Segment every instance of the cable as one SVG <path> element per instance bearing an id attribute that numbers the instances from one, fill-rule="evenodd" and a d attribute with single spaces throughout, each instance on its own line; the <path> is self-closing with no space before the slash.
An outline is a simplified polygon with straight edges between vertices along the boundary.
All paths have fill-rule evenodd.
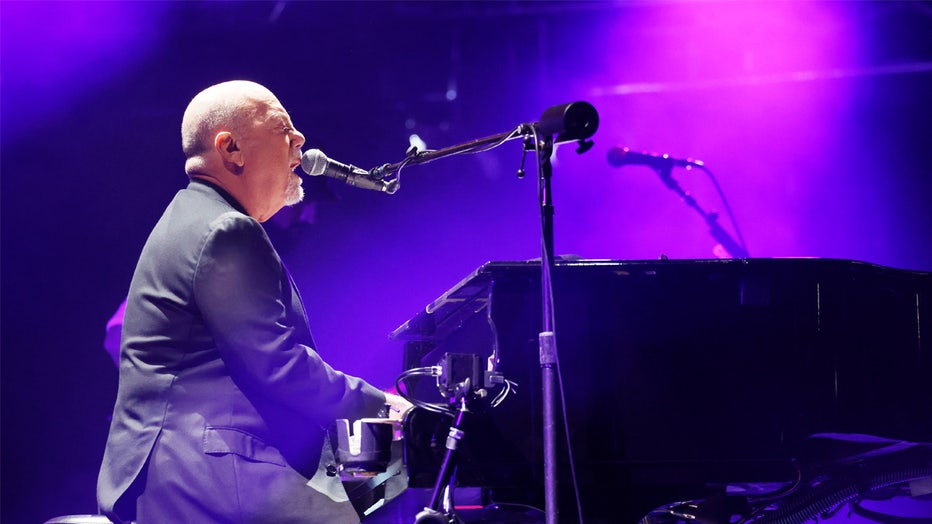
<path id="1" fill-rule="evenodd" d="M 397 168 L 394 172 L 394 176 L 387 180 L 392 186 L 391 194 L 395 193 L 400 187 L 400 177 L 402 169 L 415 158 L 416 155 L 410 155 L 403 159 L 399 164 Z"/>
<path id="2" fill-rule="evenodd" d="M 495 408 L 512 392 L 513 388 L 517 388 L 517 383 L 507 379 L 505 379 L 503 388 L 490 403 L 491 407 Z"/>
<path id="3" fill-rule="evenodd" d="M 465 150 L 455 154 L 464 154 L 466 153 L 471 154 L 488 151 L 497 147 L 508 141 L 524 134 L 523 132 L 524 124 L 518 126 L 507 135 L 496 142 L 483 147 L 477 146 L 476 148 Z"/>
<path id="4" fill-rule="evenodd" d="M 438 366 L 431 366 L 429 367 L 413 368 L 406 370 L 399 374 L 395 381 L 395 387 L 398 392 L 398 394 L 413 405 L 434 413 L 450 416 L 455 416 L 455 412 L 447 406 L 443 404 L 436 404 L 425 402 L 415 398 L 408 392 L 407 387 L 404 381 L 414 376 L 422 376 L 439 377 L 443 370 Z"/>
<path id="5" fill-rule="evenodd" d="M 429 366 L 425 367 L 413 368 L 404 371 L 395 379 L 395 388 L 402 397 L 413 405 L 435 413 L 451 416 L 455 416 L 456 412 L 447 405 L 425 402 L 416 398 L 409 392 L 405 381 L 410 378 L 417 376 L 427 376 L 436 378 L 442 375 L 443 371 L 442 366 Z M 502 388 L 490 402 L 490 406 L 494 408 L 501 404 L 504 400 L 517 386 L 515 382 L 504 378 Z"/>
<path id="6" fill-rule="evenodd" d="M 745 242 L 727 199 L 716 178 L 712 172 L 704 165 L 699 166 L 707 175 L 711 180 L 722 202 L 731 223 L 734 229 L 741 247 L 746 253 L 749 253 Z"/>

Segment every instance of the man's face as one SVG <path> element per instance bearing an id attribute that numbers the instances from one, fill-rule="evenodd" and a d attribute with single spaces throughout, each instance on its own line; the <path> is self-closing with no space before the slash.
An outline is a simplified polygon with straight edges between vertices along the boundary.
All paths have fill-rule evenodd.
<path id="1" fill-rule="evenodd" d="M 249 149 L 244 151 L 247 161 L 247 166 L 256 178 L 255 190 L 264 196 L 276 211 L 285 205 L 293 205 L 303 200 L 303 190 L 300 177 L 293 171 L 300 165 L 301 148 L 305 141 L 305 136 L 295 129 L 288 114 L 277 100 L 271 99 L 264 104 L 266 111 L 260 111 L 254 127 L 245 145 Z"/>

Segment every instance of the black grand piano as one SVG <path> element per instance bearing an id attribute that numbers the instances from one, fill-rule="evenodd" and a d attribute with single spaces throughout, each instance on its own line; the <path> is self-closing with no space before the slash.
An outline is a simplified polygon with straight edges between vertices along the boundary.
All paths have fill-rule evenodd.
<path id="1" fill-rule="evenodd" d="M 619 261 L 559 259 L 553 273 L 557 338 L 567 421 L 586 522 L 635 522 L 659 504 L 709 495 L 709 489 L 793 480 L 795 461 L 807 436 L 821 433 L 865 434 L 912 442 L 932 441 L 932 275 L 852 261 L 828 259 L 758 259 Z M 435 365 L 447 354 L 477 353 L 484 360 L 497 350 L 502 375 L 518 384 L 517 391 L 494 409 L 476 410 L 458 454 L 457 485 L 481 487 L 488 500 L 543 506 L 540 379 L 538 344 L 541 321 L 539 262 L 487 262 L 392 333 L 404 346 L 404 369 Z M 410 487 L 433 487 L 450 419 L 418 410 L 409 419 L 405 433 L 405 459 Z M 576 521 L 565 448 L 559 454 L 561 523 Z M 417 379 L 407 385 L 419 399 L 442 401 L 433 379 Z"/>

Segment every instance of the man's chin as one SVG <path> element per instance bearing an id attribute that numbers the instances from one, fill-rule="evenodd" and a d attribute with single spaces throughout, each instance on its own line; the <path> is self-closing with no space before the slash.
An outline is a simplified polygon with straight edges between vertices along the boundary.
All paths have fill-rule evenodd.
<path id="1" fill-rule="evenodd" d="M 290 184 L 286 191 L 285 200 L 285 206 L 293 206 L 301 202 L 304 198 L 304 191 L 299 178 L 295 184 Z"/>
<path id="2" fill-rule="evenodd" d="M 295 194 L 290 194 L 286 197 L 285 206 L 293 206 L 303 201 L 304 195 L 303 187 Z"/>

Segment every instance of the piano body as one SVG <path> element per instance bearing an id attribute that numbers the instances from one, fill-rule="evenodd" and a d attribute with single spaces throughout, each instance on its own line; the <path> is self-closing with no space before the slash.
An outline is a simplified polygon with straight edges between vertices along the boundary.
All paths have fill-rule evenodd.
<path id="1" fill-rule="evenodd" d="M 734 259 L 634 261 L 561 260 L 553 273 L 557 341 L 569 431 L 586 522 L 634 522 L 660 504 L 702 496 L 713 486 L 788 482 L 796 475 L 791 461 L 804 438 L 815 433 L 860 433 L 916 442 L 932 442 L 932 274 L 835 259 Z M 543 506 L 541 395 L 538 343 L 541 321 L 539 262 L 490 262 L 483 265 L 395 331 L 393 337 L 404 342 L 404 368 L 436 365 L 446 353 L 476 353 L 484 360 L 497 348 L 504 377 L 518 384 L 517 391 L 495 409 L 477 410 L 468 422 L 458 458 L 457 484 L 482 487 L 492 500 Z M 405 457 L 409 487 L 432 488 L 443 450 L 449 418 L 416 409 L 405 429 Z M 561 522 L 576 521 L 566 450 L 561 441 L 559 472 Z M 433 379 L 423 378 L 407 384 L 420 400 L 441 401 Z"/>

